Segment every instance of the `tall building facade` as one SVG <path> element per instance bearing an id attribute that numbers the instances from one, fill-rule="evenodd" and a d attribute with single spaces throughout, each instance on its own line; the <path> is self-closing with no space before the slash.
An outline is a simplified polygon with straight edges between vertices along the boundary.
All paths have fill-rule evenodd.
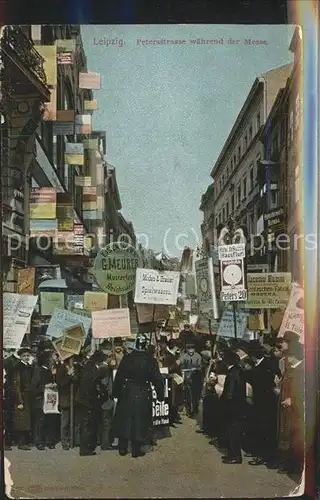
<path id="1" fill-rule="evenodd" d="M 217 231 L 220 226 L 227 223 L 231 215 L 235 217 L 237 225 L 246 227 L 249 235 L 253 237 L 263 231 L 259 224 L 262 213 L 262 209 L 259 203 L 260 195 L 257 181 L 259 164 L 265 158 L 265 149 L 261 139 L 261 135 L 268 116 L 280 89 L 284 87 L 293 66 L 289 64 L 272 70 L 256 78 L 217 160 L 214 165 L 211 174 L 213 181 L 202 198 L 200 208 L 204 215 L 202 230 L 204 247 L 207 252 L 216 242 Z M 254 254 L 251 259 L 252 262 L 259 262 L 261 255 Z"/>

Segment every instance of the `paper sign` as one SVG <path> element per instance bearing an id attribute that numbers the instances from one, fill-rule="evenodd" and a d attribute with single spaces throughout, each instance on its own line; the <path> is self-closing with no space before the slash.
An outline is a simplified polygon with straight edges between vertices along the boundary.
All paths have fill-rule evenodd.
<path id="1" fill-rule="evenodd" d="M 62 346 L 63 338 L 62 338 L 52 342 L 55 349 L 61 361 L 64 361 L 72 356 L 72 353 L 63 350 L 61 346 Z"/>
<path id="2" fill-rule="evenodd" d="M 40 293 L 41 315 L 45 316 L 49 316 L 52 315 L 55 310 L 64 308 L 64 293 L 62 292 L 42 292 Z"/>
<path id="3" fill-rule="evenodd" d="M 304 344 L 304 311 L 303 307 L 304 291 L 299 285 L 293 283 L 289 303 L 285 311 L 283 319 L 278 335 L 278 337 L 282 337 L 286 331 L 290 331 L 294 332 L 300 336 L 300 342 Z"/>
<path id="4" fill-rule="evenodd" d="M 23 269 L 18 269 L 17 274 L 17 290 L 18 294 L 27 294 L 32 295 L 34 294 L 35 280 L 35 269 L 34 267 L 31 267 Z"/>
<path id="5" fill-rule="evenodd" d="M 248 300 L 242 305 L 248 309 L 272 309 L 283 308 L 287 306 L 289 300 L 291 289 L 291 273 L 248 273 L 247 278 Z"/>
<path id="6" fill-rule="evenodd" d="M 100 89 L 101 83 L 101 77 L 99 73 L 92 73 L 87 72 L 89 73 L 79 73 L 79 89 Z"/>
<path id="7" fill-rule="evenodd" d="M 83 309 L 84 301 L 84 295 L 80 295 L 79 294 L 75 295 L 67 295 L 67 309 L 71 311 L 72 311 L 76 308 Z M 78 306 L 81 305 L 81 307 Z"/>
<path id="8" fill-rule="evenodd" d="M 98 102 L 95 98 L 94 100 L 85 100 L 84 103 L 84 110 L 87 111 L 94 111 L 98 109 Z"/>
<path id="9" fill-rule="evenodd" d="M 52 337 L 57 338 L 63 334 L 63 329 L 80 324 L 82 324 L 87 337 L 91 324 L 91 318 L 86 318 L 88 317 L 78 315 L 73 312 L 61 309 L 56 309 L 52 315 L 45 335 Z"/>
<path id="10" fill-rule="evenodd" d="M 130 318 L 129 308 L 122 308 L 120 309 L 112 309 L 101 311 L 92 311 L 92 330 L 93 338 L 124 337 L 131 337 Z"/>
<path id="11" fill-rule="evenodd" d="M 44 396 L 43 413 L 46 414 L 58 414 L 60 413 L 58 408 L 59 404 L 59 397 L 58 390 L 56 389 L 48 388 L 46 387 L 44 391 Z"/>
<path id="12" fill-rule="evenodd" d="M 221 337 L 225 337 L 232 338 L 235 336 L 234 323 L 233 306 L 232 308 L 229 304 L 224 310 L 218 329 L 217 335 Z M 236 310 L 236 320 L 237 338 L 243 338 L 243 337 L 247 330 L 248 314 L 246 311 Z"/>
<path id="13" fill-rule="evenodd" d="M 263 313 L 259 314 L 250 314 L 248 318 L 248 330 L 257 331 L 264 331 L 265 329 L 264 321 L 264 317 Z"/>
<path id="14" fill-rule="evenodd" d="M 154 305 L 144 304 L 136 304 L 136 308 L 138 317 L 138 320 L 139 324 L 143 324 L 150 323 L 154 321 Z"/>
<path id="15" fill-rule="evenodd" d="M 95 311 L 106 310 L 108 307 L 108 294 L 103 292 L 92 292 L 88 291 L 90 292 L 85 292 L 84 297 L 84 309 L 91 311 Z"/>
<path id="16" fill-rule="evenodd" d="M 77 339 L 73 337 L 67 335 L 63 337 L 63 341 L 62 342 L 61 347 L 64 351 L 69 352 L 73 355 L 77 355 L 80 353 L 82 345 L 82 341 L 81 339 Z"/>
<path id="17" fill-rule="evenodd" d="M 184 311 L 187 312 L 191 312 L 191 299 L 185 299 L 184 302 Z"/>
<path id="18" fill-rule="evenodd" d="M 78 134 L 82 135 L 91 134 L 91 115 L 76 115 L 75 118 L 75 133 Z"/>
<path id="19" fill-rule="evenodd" d="M 21 346 L 22 340 L 28 329 L 34 309 L 39 297 L 32 295 L 8 293 L 3 293 L 3 344 L 4 348 L 17 349 Z"/>
<path id="20" fill-rule="evenodd" d="M 159 271 L 151 269 L 143 269 L 139 268 L 136 270 L 135 303 L 176 305 L 180 278 L 180 273 L 172 271 Z"/>

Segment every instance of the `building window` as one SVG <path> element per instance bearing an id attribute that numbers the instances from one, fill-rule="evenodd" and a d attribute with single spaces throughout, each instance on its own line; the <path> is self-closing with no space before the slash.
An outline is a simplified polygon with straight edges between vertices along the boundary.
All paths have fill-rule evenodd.
<path id="1" fill-rule="evenodd" d="M 222 188 L 223 188 L 225 183 L 224 180 L 224 174 L 222 174 Z"/>
<path id="2" fill-rule="evenodd" d="M 254 171 L 253 164 L 250 169 L 250 190 L 253 190 L 254 186 Z"/>
<path id="3" fill-rule="evenodd" d="M 237 206 L 239 206 L 241 199 L 241 183 L 239 183 L 237 187 Z"/>
<path id="4" fill-rule="evenodd" d="M 227 202 L 226 205 L 226 218 L 228 219 L 230 214 L 229 213 L 229 202 Z"/>
<path id="5" fill-rule="evenodd" d="M 245 176 L 243 180 L 243 198 L 246 198 L 247 194 L 247 177 Z"/>
<path id="6" fill-rule="evenodd" d="M 223 206 L 222 213 L 222 219 L 223 223 L 224 223 L 226 219 L 225 214 L 226 216 L 225 211 L 225 206 Z"/>
<path id="7" fill-rule="evenodd" d="M 218 225 L 218 217 L 216 217 L 215 220 L 215 226 L 217 229 Z"/>
<path id="8" fill-rule="evenodd" d="M 234 164 L 234 168 L 235 168 L 237 164 L 237 160 L 236 155 L 235 153 L 233 159 Z"/>
<path id="9" fill-rule="evenodd" d="M 239 145 L 238 148 L 238 161 L 240 161 L 241 157 L 241 145 Z"/>
<path id="10" fill-rule="evenodd" d="M 280 130 L 280 146 L 283 146 L 285 142 L 285 119 L 283 119 L 281 123 Z"/>
<path id="11" fill-rule="evenodd" d="M 245 151 L 247 150 L 248 146 L 248 140 L 247 135 L 245 135 L 244 140 L 244 147 Z"/>
<path id="12" fill-rule="evenodd" d="M 219 224 L 221 224 L 221 211 L 219 214 Z"/>
<path id="13" fill-rule="evenodd" d="M 231 211 L 234 212 L 235 206 L 235 196 L 236 195 L 232 194 L 231 201 Z"/>
<path id="14" fill-rule="evenodd" d="M 261 155 L 259 153 L 256 158 L 256 164 L 258 165 L 259 164 L 261 159 Z"/>
<path id="15" fill-rule="evenodd" d="M 253 136 L 253 128 L 251 124 L 249 128 L 248 138 L 249 144 L 251 143 Z"/>
<path id="16" fill-rule="evenodd" d="M 229 165 L 227 165 L 226 172 L 226 176 L 228 180 L 229 177 Z"/>
<path id="17" fill-rule="evenodd" d="M 300 112 L 300 99 L 299 92 L 296 97 L 295 108 L 295 129 L 297 130 L 299 128 Z"/>
<path id="18" fill-rule="evenodd" d="M 274 208 L 277 204 L 277 192 L 273 190 L 272 192 L 271 190 L 271 200 L 272 208 Z"/>
<path id="19" fill-rule="evenodd" d="M 256 118 L 257 132 L 259 132 L 261 125 L 261 115 L 259 111 Z"/>

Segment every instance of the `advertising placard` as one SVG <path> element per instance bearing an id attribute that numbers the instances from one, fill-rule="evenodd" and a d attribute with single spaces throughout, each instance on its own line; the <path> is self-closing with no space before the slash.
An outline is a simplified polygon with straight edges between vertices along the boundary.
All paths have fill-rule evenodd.
<path id="1" fill-rule="evenodd" d="M 180 277 L 180 273 L 173 271 L 161 271 L 150 269 L 144 269 L 138 268 L 136 272 L 135 303 L 176 305 L 179 285 Z"/>
<path id="2" fill-rule="evenodd" d="M 40 295 L 41 315 L 45 316 L 49 316 L 53 314 L 56 309 L 63 309 L 64 307 L 64 301 L 65 301 L 63 292 L 41 292 Z"/>
<path id="3" fill-rule="evenodd" d="M 98 110 L 98 103 L 97 99 L 93 99 L 95 100 L 85 100 L 84 103 L 84 110 L 87 111 L 93 111 Z"/>
<path id="4" fill-rule="evenodd" d="M 100 89 L 101 85 L 101 75 L 98 73 L 89 72 L 87 73 L 79 73 L 79 89 L 85 89 L 96 90 Z"/>
<path id="5" fill-rule="evenodd" d="M 76 186 L 85 187 L 91 187 L 92 183 L 92 178 L 90 177 L 75 176 L 75 184 Z"/>
<path id="6" fill-rule="evenodd" d="M 247 293 L 245 281 L 245 268 L 244 264 L 245 254 L 245 243 L 240 243 L 238 244 L 222 245 L 218 246 L 218 256 L 220 263 L 220 279 L 221 285 L 220 300 L 224 302 L 237 301 L 245 301 L 247 298 Z"/>
<path id="7" fill-rule="evenodd" d="M 3 344 L 4 348 L 13 349 L 18 349 L 21 345 L 24 336 L 27 332 L 31 318 L 33 312 L 37 302 L 38 296 L 23 294 L 7 293 L 3 293 Z"/>
<path id="8" fill-rule="evenodd" d="M 93 338 L 123 337 L 131 337 L 130 317 L 130 313 L 128 308 L 119 308 L 117 309 L 113 309 L 97 311 L 92 311 L 92 332 Z"/>
<path id="9" fill-rule="evenodd" d="M 62 335 L 64 330 L 69 327 L 77 325 L 82 324 L 86 337 L 88 334 L 88 332 L 91 326 L 91 318 L 77 314 L 73 312 L 62 309 L 56 309 L 52 315 L 46 332 L 46 335 L 51 337 L 58 338 Z"/>
<path id="10" fill-rule="evenodd" d="M 282 337 L 286 331 L 292 331 L 300 336 L 300 343 L 304 343 L 304 307 L 303 303 L 304 299 L 304 290 L 299 285 L 294 283 L 292 287 L 291 293 L 288 305 L 285 311 L 279 332 L 277 337 Z"/>
<path id="11" fill-rule="evenodd" d="M 30 207 L 29 211 L 30 219 L 56 219 L 56 188 L 31 188 L 30 193 Z"/>
<path id="12" fill-rule="evenodd" d="M 169 389 L 168 368 L 160 368 L 160 371 L 163 376 L 164 382 L 164 401 L 160 402 L 157 400 L 157 396 L 156 391 L 153 385 L 151 385 L 152 389 L 152 421 L 154 427 L 167 426 L 169 425 L 170 404 L 169 403 Z"/>
<path id="13" fill-rule="evenodd" d="M 254 309 L 272 309 L 285 308 L 287 305 L 290 297 L 291 289 L 291 273 L 247 273 L 248 300 L 244 305 L 245 308 Z"/>
<path id="14" fill-rule="evenodd" d="M 97 311 L 104 310 L 108 308 L 108 294 L 103 292 L 96 292 L 86 291 L 84 295 L 84 309 L 90 311 Z"/>
<path id="15" fill-rule="evenodd" d="M 76 165 L 83 166 L 84 164 L 84 148 L 82 143 L 67 143 L 65 147 L 65 163 L 71 165 Z"/>
<path id="16" fill-rule="evenodd" d="M 199 314 L 207 317 L 208 318 L 216 319 L 218 316 L 218 311 L 216 297 L 215 283 L 214 279 L 213 270 L 212 258 L 206 258 L 195 261 L 196 280 Z"/>
<path id="17" fill-rule="evenodd" d="M 30 237 L 41 237 L 39 236 L 53 237 L 57 234 L 58 226 L 58 220 L 56 219 L 46 219 L 42 220 L 38 219 L 33 219 L 35 220 L 30 220 Z"/>
<path id="18" fill-rule="evenodd" d="M 58 231 L 73 231 L 74 227 L 73 207 L 73 203 L 72 196 L 68 193 L 57 193 L 57 213 L 58 227 Z"/>
<path id="19" fill-rule="evenodd" d="M 154 305 L 144 304 L 136 304 L 136 307 L 139 325 L 140 324 L 152 323 L 154 320 L 154 312 L 155 308 Z"/>
<path id="20" fill-rule="evenodd" d="M 136 269 L 140 266 L 141 259 L 139 254 L 134 247 L 127 245 L 123 249 L 119 243 L 114 243 L 107 246 L 99 252 L 94 262 L 93 273 L 100 288 L 104 291 L 113 295 L 124 295 L 133 290 L 136 277 Z"/>
<path id="21" fill-rule="evenodd" d="M 220 323 L 218 328 L 217 335 L 221 337 L 232 338 L 234 337 L 234 322 L 233 307 L 228 304 L 225 308 L 222 315 Z M 236 310 L 236 316 L 237 338 L 243 338 L 247 330 L 248 318 L 248 312 L 241 310 Z"/>
<path id="22" fill-rule="evenodd" d="M 25 294 L 32 295 L 34 294 L 35 282 L 35 268 L 33 267 L 29 267 L 22 269 L 18 269 L 17 274 L 17 293 L 20 294 Z"/>
<path id="23" fill-rule="evenodd" d="M 82 135 L 91 134 L 91 115 L 76 115 L 75 118 L 75 134 L 76 134 Z"/>

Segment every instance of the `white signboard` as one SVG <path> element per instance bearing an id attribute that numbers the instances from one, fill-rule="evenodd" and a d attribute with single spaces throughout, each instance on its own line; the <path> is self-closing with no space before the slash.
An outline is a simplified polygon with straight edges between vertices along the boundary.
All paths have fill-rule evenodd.
<path id="1" fill-rule="evenodd" d="M 245 244 L 243 243 L 238 244 L 222 245 L 218 247 L 218 252 L 220 264 L 221 289 L 220 300 L 225 302 L 236 301 L 243 301 L 247 299 L 247 291 L 245 285 L 245 271 L 244 267 L 245 249 Z"/>
<path id="2" fill-rule="evenodd" d="M 92 312 L 92 332 L 93 338 L 131 337 L 130 317 L 129 308 L 118 308 L 114 309 L 95 311 Z"/>
<path id="3" fill-rule="evenodd" d="M 74 325 L 82 324 L 86 335 L 87 335 L 91 325 L 91 318 L 76 314 L 70 311 L 60 309 L 56 309 L 52 315 L 46 332 L 46 335 L 57 338 L 61 336 L 64 329 Z"/>
<path id="4" fill-rule="evenodd" d="M 220 323 L 218 328 L 217 335 L 221 337 L 229 337 L 234 338 L 234 319 L 233 308 L 231 305 L 227 305 L 224 310 L 222 316 Z M 236 320 L 237 338 L 243 338 L 247 332 L 248 312 L 241 310 L 236 310 Z"/>
<path id="5" fill-rule="evenodd" d="M 215 285 L 212 260 L 211 258 L 205 258 L 195 262 L 196 279 L 197 287 L 197 292 L 199 308 L 199 314 L 208 316 L 208 318 L 218 319 L 218 311 L 216 298 Z"/>
<path id="6" fill-rule="evenodd" d="M 303 306 L 304 294 L 304 290 L 297 284 L 293 283 L 290 297 L 288 306 L 287 306 L 278 335 L 278 337 L 282 337 L 286 331 L 290 331 L 294 332 L 300 336 L 300 342 L 304 344 L 304 311 Z"/>
<path id="7" fill-rule="evenodd" d="M 227 261 L 231 261 L 239 259 L 244 259 L 245 257 L 245 246 L 244 242 L 239 244 L 222 245 L 218 246 L 218 252 L 219 260 Z"/>
<path id="8" fill-rule="evenodd" d="M 24 336 L 27 332 L 31 319 L 31 317 L 38 299 L 38 296 L 23 294 L 7 293 L 3 293 L 3 344 L 4 348 L 13 349 L 19 349 Z"/>
<path id="9" fill-rule="evenodd" d="M 176 305 L 180 278 L 180 273 L 172 271 L 160 271 L 149 269 L 144 269 L 138 268 L 136 272 L 135 303 Z"/>

